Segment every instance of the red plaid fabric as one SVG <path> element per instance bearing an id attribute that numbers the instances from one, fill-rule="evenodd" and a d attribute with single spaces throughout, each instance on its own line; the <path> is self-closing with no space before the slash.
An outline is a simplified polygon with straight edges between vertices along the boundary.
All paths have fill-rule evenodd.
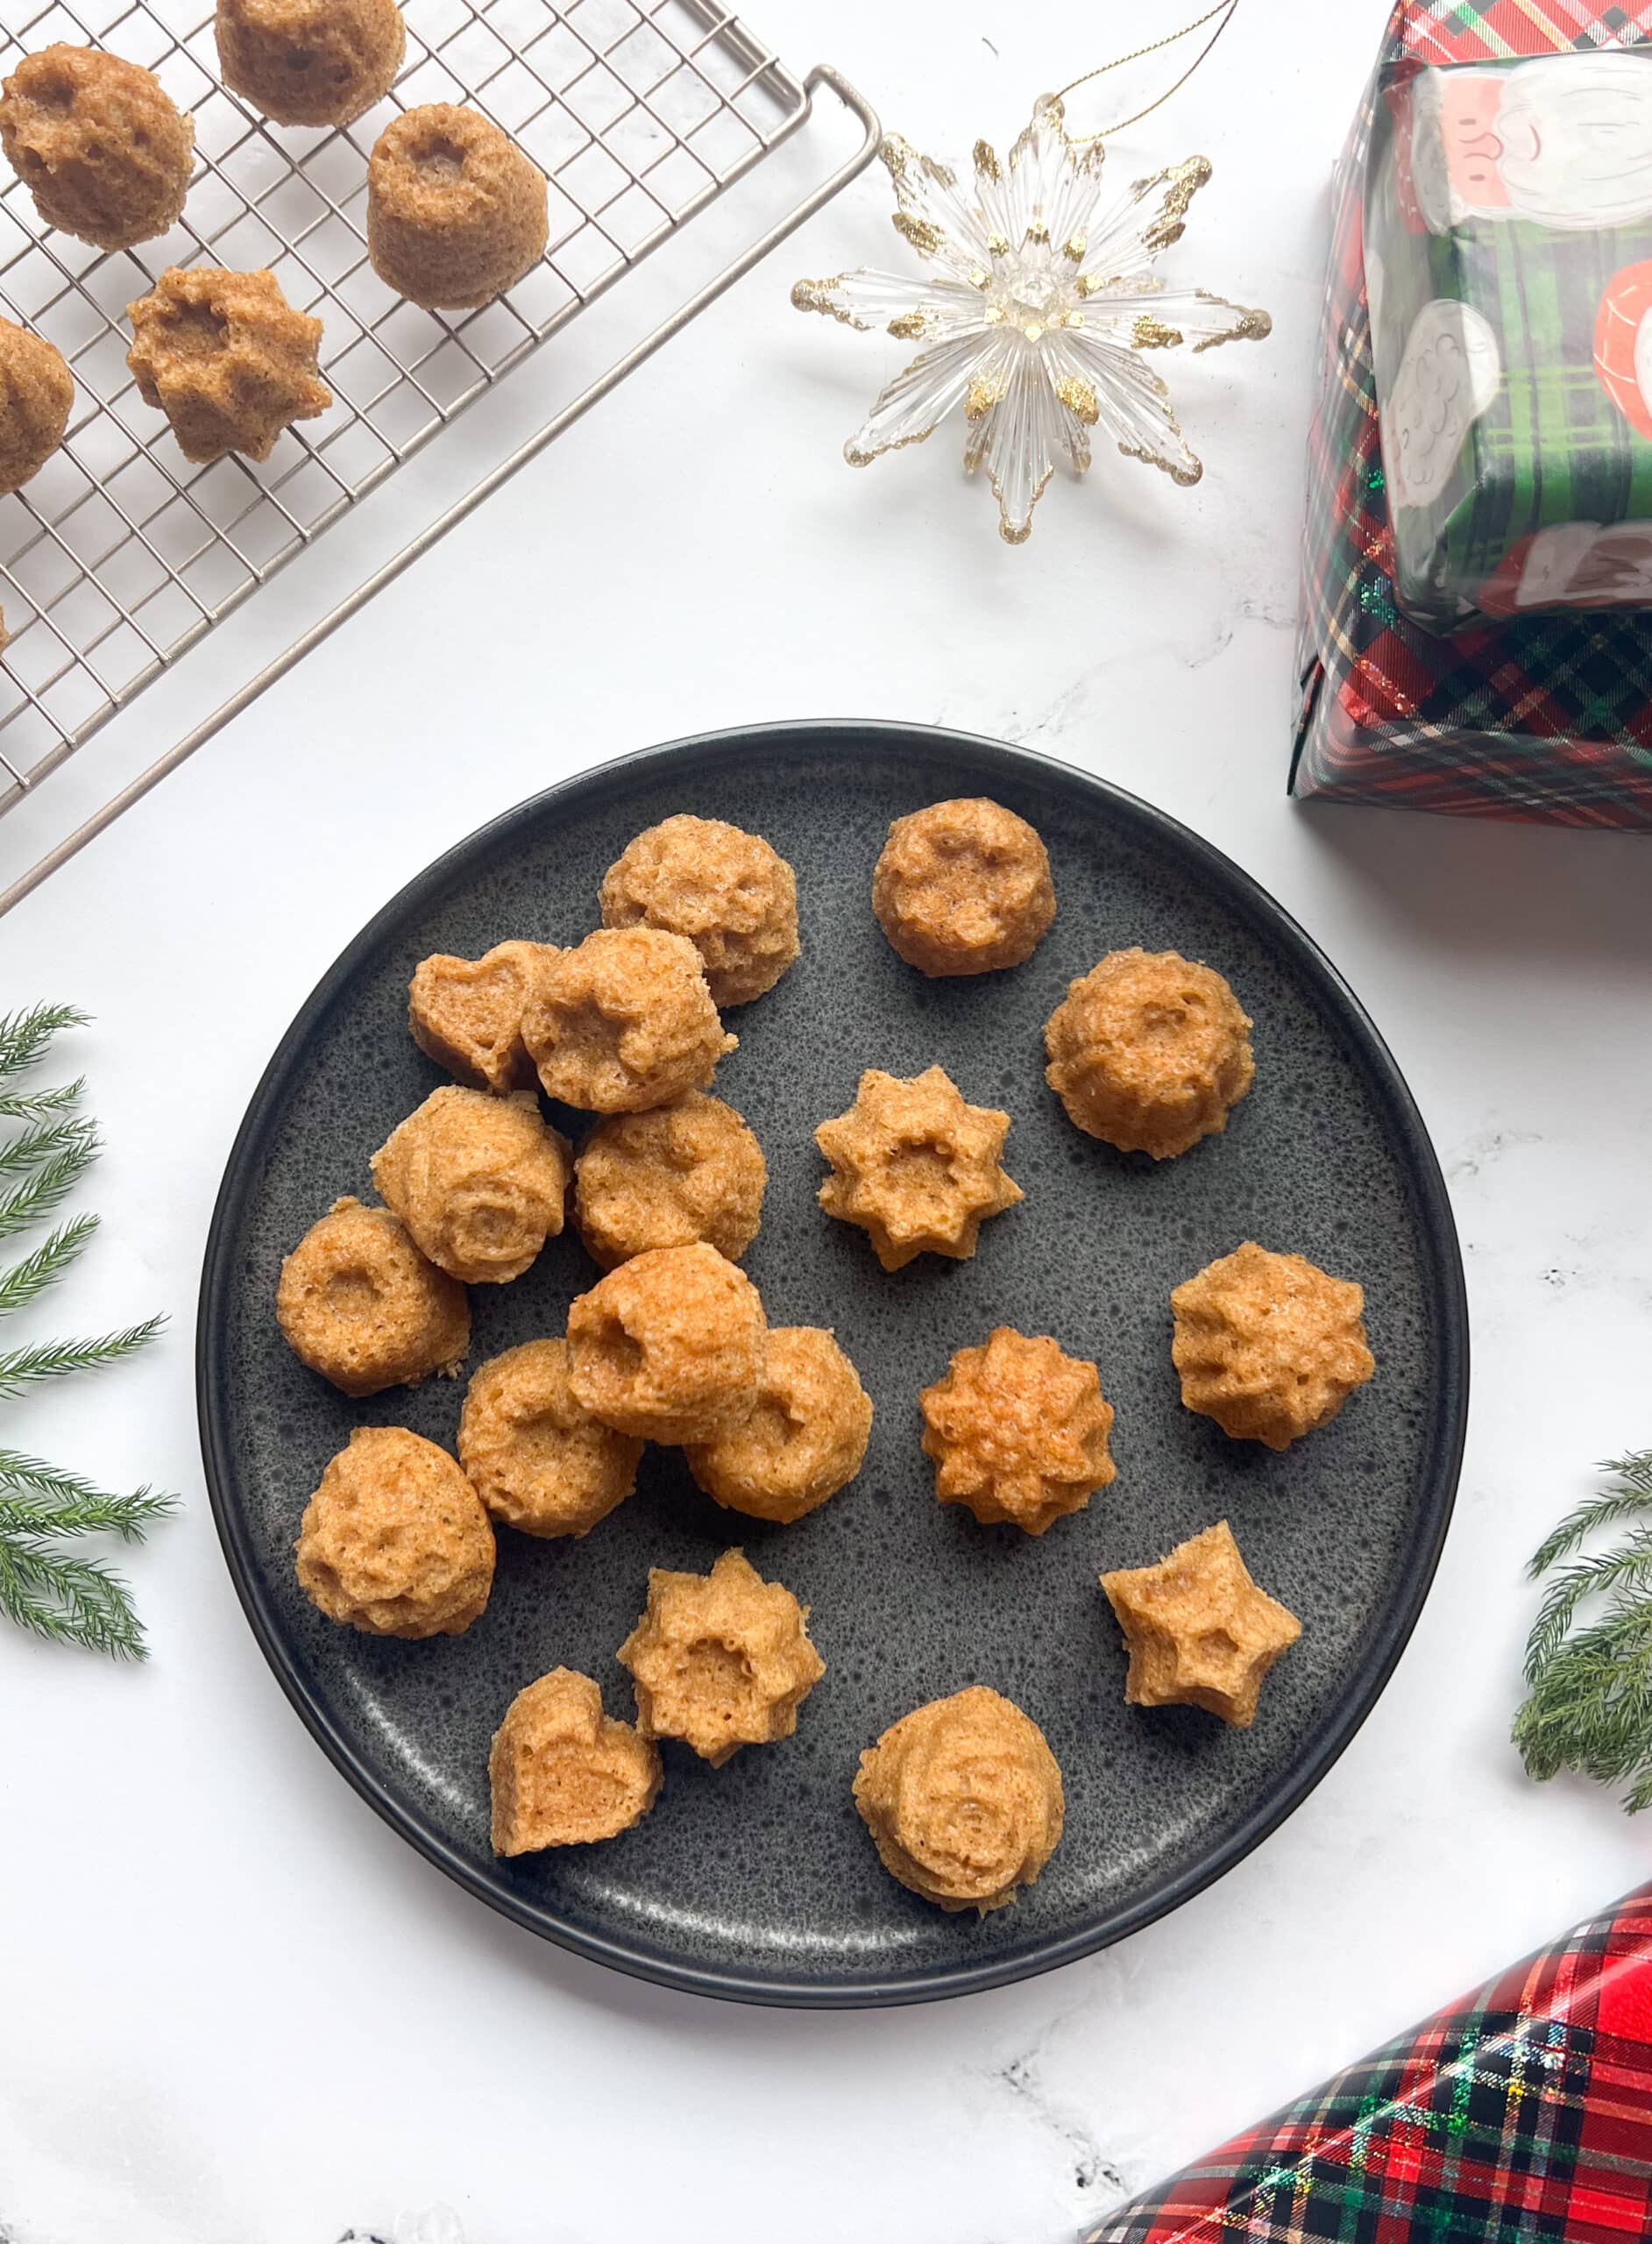
<path id="1" fill-rule="evenodd" d="M 1338 172 L 1332 259 L 1322 331 L 1322 392 L 1309 434 L 1309 498 L 1299 664 L 1301 693 L 1291 791 L 1299 797 L 1398 805 L 1436 812 L 1611 827 L 1652 827 L 1652 617 L 1634 614 L 1537 615 L 1437 638 L 1410 621 L 1394 605 L 1387 505 L 1379 443 L 1363 251 L 1363 175 L 1374 105 L 1388 75 L 1410 64 L 1506 60 L 1571 48 L 1632 46 L 1652 39 L 1652 0 L 1596 8 L 1581 0 L 1396 0 L 1378 72 Z"/>
<path id="2" fill-rule="evenodd" d="M 1192 2167 L 1088 2231 L 1088 2244 L 1523 2244 L 1542 2238 L 1578 2244 L 1641 2244 L 1652 2234 L 1652 1885 L 1648 1885 Z"/>

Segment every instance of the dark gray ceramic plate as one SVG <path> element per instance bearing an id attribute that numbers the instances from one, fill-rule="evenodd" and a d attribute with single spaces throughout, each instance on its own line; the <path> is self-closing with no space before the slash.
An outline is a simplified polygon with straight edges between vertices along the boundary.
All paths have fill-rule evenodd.
<path id="1" fill-rule="evenodd" d="M 231 1573 L 265 1653 L 317 1740 L 372 1804 L 443 1870 L 520 1922 L 587 1956 L 672 1985 L 750 2000 L 840 2006 L 932 1998 L 1011 1980 L 1092 1950 L 1168 1910 L 1237 1861 L 1301 1800 L 1368 1713 L 1417 1616 L 1441 1548 L 1457 1474 L 1468 1377 L 1462 1277 L 1447 1201 L 1426 1133 L 1394 1065 L 1346 987 L 1292 921 L 1236 867 L 1162 814 L 1071 769 L 982 741 L 890 727 L 835 725 L 756 730 L 680 743 L 587 773 L 463 842 L 381 912 L 324 978 L 273 1059 L 232 1152 L 206 1254 L 198 1353 L 206 1474 Z M 575 941 L 593 924 L 600 874 L 639 828 L 680 810 L 730 819 L 765 834 L 798 869 L 805 955 L 769 997 L 730 1016 L 741 1041 L 715 1084 L 756 1128 L 771 1168 L 762 1231 L 747 1260 L 774 1321 L 833 1325 L 876 1401 L 877 1424 L 861 1478 L 814 1516 L 788 1530 L 739 1521 L 697 1493 L 674 1452 L 649 1452 L 637 1494 L 582 1543 L 542 1544 L 503 1531 L 492 1604 L 466 1636 L 422 1644 L 376 1641 L 327 1623 L 296 1591 L 289 1552 L 305 1499 L 355 1424 L 403 1424 L 450 1446 L 464 1390 L 442 1380 L 353 1404 L 301 1367 L 281 1342 L 272 1309 L 280 1258 L 337 1194 L 367 1190 L 369 1154 L 438 1080 L 405 1029 L 407 980 L 428 952 L 475 955 L 506 935 Z M 734 1541 L 808 1604 L 827 1674 L 805 1706 L 796 1739 L 712 1770 L 674 1747 L 656 1810 L 614 1843 L 499 1864 L 488 1851 L 488 1738 L 517 1688 L 559 1662 L 597 1676 L 612 1712 L 632 1711 L 614 1651 L 641 1607 L 649 1565 L 700 1570 Z M 1035 1889 L 984 1921 L 936 1913 L 886 1877 L 850 1803 L 856 1756 L 893 1718 L 976 1680 L 1009 1694 L 1043 1726 L 1067 1779 L 1066 1837 Z M 1208 960 L 1229 976 L 1256 1024 L 1257 1085 L 1226 1134 L 1162 1167 L 1080 1137 L 1043 1083 L 1041 1026 L 1068 983 L 1109 949 L 1138 942 Z M 1379 1374 L 1329 1428 L 1278 1457 L 1184 1411 L 1168 1353 L 1170 1288 L 1249 1236 L 1361 1280 Z M 1038 1541 L 937 1506 L 918 1443 L 918 1389 L 1001 1321 L 1095 1359 L 1117 1412 L 1115 1485 Z M 907 1076 L 939 1061 L 972 1099 L 1013 1113 L 1006 1161 L 1026 1200 L 985 1227 L 976 1258 L 881 1273 L 863 1237 L 819 1213 L 814 1125 L 848 1105 L 865 1065 Z M 890 819 L 940 796 L 987 792 L 1032 820 L 1050 847 L 1060 907 L 1053 932 L 1026 968 L 984 979 L 928 983 L 890 951 L 869 911 L 870 871 Z M 1246 1734 L 1193 1712 L 1127 1709 L 1121 1639 L 1095 1582 L 1100 1569 L 1142 1564 L 1226 1516 L 1257 1578 L 1305 1622 Z M 567 1304 L 595 1275 L 571 1232 L 516 1285 L 473 1290 L 473 1361 L 564 1325 Z"/>

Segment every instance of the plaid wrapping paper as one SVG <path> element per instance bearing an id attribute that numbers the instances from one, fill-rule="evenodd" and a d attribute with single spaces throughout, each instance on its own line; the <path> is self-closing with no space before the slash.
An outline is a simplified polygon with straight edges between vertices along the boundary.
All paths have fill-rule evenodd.
<path id="1" fill-rule="evenodd" d="M 1336 173 L 1332 258 L 1321 334 L 1321 394 L 1309 433 L 1309 494 L 1298 674 L 1301 692 L 1291 785 L 1295 796 L 1592 827 L 1652 827 L 1652 617 L 1635 614 L 1535 615 L 1437 637 L 1401 614 L 1394 601 L 1394 555 L 1379 445 L 1364 254 L 1364 181 L 1384 72 L 1403 63 L 1507 60 L 1577 46 L 1631 46 L 1652 38 L 1652 0 L 1599 10 L 1572 0 L 1395 0 L 1375 78 Z"/>
<path id="2" fill-rule="evenodd" d="M 1639 2244 L 1652 2234 L 1652 1885 L 1356 2065 L 1088 2232 L 1088 2244 L 1528 2244 L 1530 2239 L 1566 2239 L 1566 2244 Z"/>

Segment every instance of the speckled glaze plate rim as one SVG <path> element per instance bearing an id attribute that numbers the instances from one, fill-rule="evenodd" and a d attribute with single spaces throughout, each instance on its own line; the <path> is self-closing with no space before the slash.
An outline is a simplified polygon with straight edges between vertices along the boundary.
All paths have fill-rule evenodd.
<path id="1" fill-rule="evenodd" d="M 750 725 L 654 746 L 590 768 L 506 812 L 445 851 L 383 905 L 325 973 L 295 1017 L 264 1072 L 230 1149 L 206 1241 L 197 1319 L 196 1394 L 204 1472 L 212 1511 L 233 1584 L 258 1644 L 287 1698 L 335 1766 L 385 1821 L 463 1888 L 516 1923 L 574 1953 L 627 1975 L 682 1991 L 763 2006 L 819 2009 L 873 2008 L 949 1998 L 1017 1982 L 1092 1954 L 1156 1921 L 1216 1881 L 1278 1829 L 1318 1785 L 1357 1735 L 1386 1685 L 1419 1618 L 1439 1562 L 1454 1505 L 1466 1433 L 1470 1340 L 1465 1285 L 1455 1222 L 1435 1148 L 1402 1073 L 1358 999 L 1315 943 L 1267 891 L 1222 852 L 1162 810 L 1077 767 L 1032 750 L 943 728 L 874 721 L 833 720 Z M 1434 1474 L 1420 1494 L 1418 1525 L 1391 1602 L 1352 1688 L 1308 1743 L 1285 1783 L 1273 1787 L 1244 1822 L 1151 1894 L 1016 1956 L 872 1980 L 789 1979 L 709 1967 L 591 1931 L 514 1893 L 449 1843 L 366 1765 L 318 1701 L 272 1608 L 236 1502 L 225 1424 L 227 1296 L 238 1282 L 231 1249 L 258 1175 L 259 1147 L 278 1114 L 287 1076 L 326 1014 L 381 945 L 404 921 L 444 897 L 479 862 L 566 812 L 585 810 L 609 792 L 680 773 L 685 780 L 763 755 L 799 763 L 821 748 L 838 756 L 859 744 L 886 756 L 904 751 L 1066 792 L 1173 853 L 1238 915 L 1281 951 L 1350 1036 L 1389 1120 L 1415 1194 L 1434 1287 L 1443 1380 Z"/>

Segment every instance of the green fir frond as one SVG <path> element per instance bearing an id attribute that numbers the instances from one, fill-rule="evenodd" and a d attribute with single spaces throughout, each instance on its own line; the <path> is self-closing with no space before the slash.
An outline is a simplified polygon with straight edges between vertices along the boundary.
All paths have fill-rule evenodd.
<path id="1" fill-rule="evenodd" d="M 49 1535 L 63 1538 L 107 1531 L 127 1542 L 141 1541 L 151 1523 L 176 1511 L 176 1498 L 144 1487 L 126 1495 L 108 1494 L 81 1476 L 18 1452 L 0 1448 L 0 1535 Z"/>
<path id="2" fill-rule="evenodd" d="M 74 1189 L 96 1157 L 100 1145 L 95 1130 L 88 1126 L 11 1190 L 0 1195 L 0 1239 L 9 1238 L 47 1218 Z"/>
<path id="3" fill-rule="evenodd" d="M 67 1029 L 86 1025 L 90 1017 L 72 1005 L 39 1004 L 0 1016 L 0 1076 L 9 1076 L 25 1072 L 39 1062 L 57 1035 Z"/>
<path id="4" fill-rule="evenodd" d="M 1625 1809 L 1634 1814 L 1652 1806 L 1652 1450 L 1613 1460 L 1602 1469 L 1612 1476 L 1605 1491 L 1577 1508 L 1544 1543 L 1531 1565 L 1535 1575 L 1547 1573 L 1563 1558 L 1575 1559 L 1549 1584 L 1529 1636 L 1525 1662 L 1528 1694 L 1516 1715 L 1512 1734 L 1529 1774 L 1542 1781 L 1569 1769 L 1609 1785 L 1625 1785 Z M 1607 1551 L 1575 1559 L 1585 1543 L 1600 1530 L 1643 1518 L 1647 1521 Z"/>
<path id="5" fill-rule="evenodd" d="M 45 1343 L 0 1353 L 0 1399 L 13 1399 L 30 1385 L 41 1381 L 106 1367 L 121 1360 L 149 1344 L 165 1326 L 165 1316 L 157 1316 L 122 1331 L 89 1339 Z"/>
<path id="6" fill-rule="evenodd" d="M 48 1118 L 32 1124 L 11 1140 L 0 1144 L 0 1176 L 25 1175 L 67 1152 L 78 1150 L 89 1143 L 95 1152 L 99 1143 L 96 1125 L 84 1118 Z"/>
<path id="7" fill-rule="evenodd" d="M 119 1658 L 144 1659 L 148 1651 L 127 1584 L 105 1563 L 97 1559 L 66 1556 L 37 1538 L 0 1537 L 0 1610 L 23 1629 L 51 1642 L 71 1644 Z"/>
<path id="8" fill-rule="evenodd" d="M 69 1112 L 78 1105 L 85 1091 L 85 1078 L 82 1077 L 68 1084 L 31 1090 L 12 1090 L 0 1092 L 0 1121 L 32 1121 Z"/>
<path id="9" fill-rule="evenodd" d="M 0 1272 L 0 1316 L 17 1310 L 39 1296 L 62 1276 L 98 1229 L 98 1217 L 89 1212 L 76 1215 L 52 1232 L 46 1240 L 18 1262 Z"/>

